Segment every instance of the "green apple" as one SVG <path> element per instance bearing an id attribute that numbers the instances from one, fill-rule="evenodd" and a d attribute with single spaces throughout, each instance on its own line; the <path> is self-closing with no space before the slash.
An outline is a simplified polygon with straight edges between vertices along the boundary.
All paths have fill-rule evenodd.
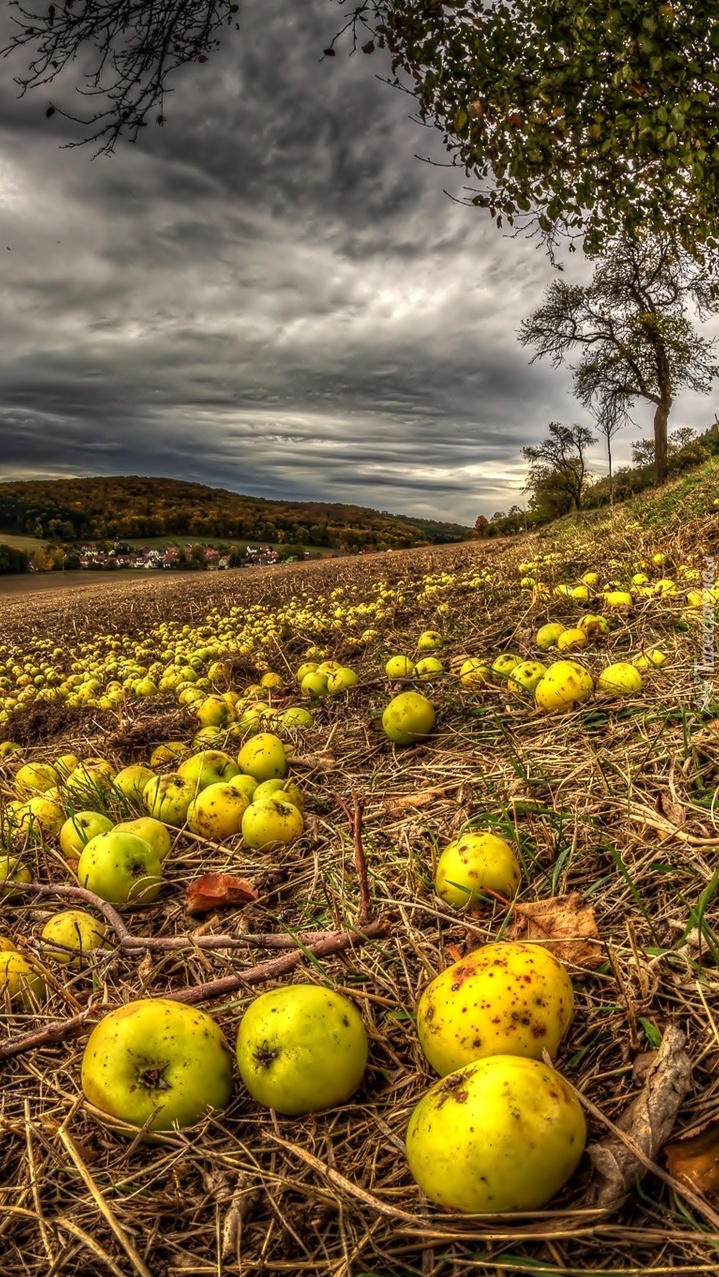
<path id="1" fill-rule="evenodd" d="M 224 1110 L 231 1097 L 233 1081 L 232 1055 L 219 1025 L 204 1011 L 164 998 L 135 1000 L 111 1012 L 96 1025 L 87 1042 L 82 1063 L 82 1087 L 87 1100 L 104 1113 L 127 1124 L 150 1131 L 163 1131 L 192 1125 L 211 1109 Z"/>
<path id="2" fill-rule="evenodd" d="M 292 803 L 274 798 L 268 798 L 258 803 L 252 803 L 246 810 L 242 819 L 242 835 L 248 846 L 254 849 L 259 849 L 276 843 L 289 844 L 301 836 L 304 826 L 302 814 Z"/>
<path id="3" fill-rule="evenodd" d="M 84 847 L 78 860 L 77 875 L 79 883 L 102 899 L 114 904 L 151 903 L 159 894 L 161 882 L 161 862 L 156 850 L 147 842 L 135 834 L 114 828 L 94 837 Z"/>
<path id="4" fill-rule="evenodd" d="M 230 756 L 221 750 L 205 750 L 192 756 L 181 763 L 178 769 L 178 775 L 192 782 L 196 793 L 210 785 L 229 782 L 240 770 Z"/>
<path id="5" fill-rule="evenodd" d="M 106 815 L 93 811 L 79 811 L 70 816 L 64 823 L 60 831 L 59 839 L 62 852 L 69 859 L 78 859 L 81 852 L 87 842 L 98 834 L 109 831 L 113 826 L 113 822 Z"/>
<path id="6" fill-rule="evenodd" d="M 134 834 L 148 842 L 157 851 L 160 861 L 164 861 L 172 846 L 172 839 L 168 830 L 162 822 L 152 817 L 146 816 L 127 821 L 117 823 L 115 829 Z"/>
<path id="7" fill-rule="evenodd" d="M 237 1042 L 237 1060 L 242 1081 L 256 1101 L 283 1114 L 294 1116 L 317 1111 L 341 1104 L 350 1097 L 362 1081 L 368 1057 L 368 1043 L 361 1016 L 351 1002 L 340 994 L 321 986 L 295 984 L 272 990 L 258 997 L 246 1011 L 240 1024 Z"/>

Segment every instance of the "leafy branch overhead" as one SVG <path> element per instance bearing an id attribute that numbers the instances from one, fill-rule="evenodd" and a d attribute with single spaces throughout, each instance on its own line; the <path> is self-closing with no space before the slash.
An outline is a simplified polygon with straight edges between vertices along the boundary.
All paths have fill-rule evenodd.
<path id="1" fill-rule="evenodd" d="M 391 55 L 390 77 L 416 97 L 422 120 L 441 129 L 452 159 L 473 183 L 467 198 L 488 211 L 499 227 L 530 228 L 551 244 L 563 233 L 580 240 L 588 253 L 598 253 L 615 235 L 673 230 L 691 253 L 719 247 L 715 222 L 719 180 L 719 25 L 708 21 L 706 5 L 697 0 L 677 4 L 632 0 L 608 5 L 598 0 L 505 0 L 488 6 L 478 0 L 336 0 L 338 33 L 323 53 L 334 55 L 349 33 L 349 47 L 369 54 L 382 47 Z M 43 88 L 81 56 L 90 69 L 78 86 L 96 105 L 85 118 L 89 136 L 110 151 L 121 135 L 134 139 L 154 114 L 163 118 L 165 95 L 174 70 L 190 63 L 207 61 L 242 10 L 227 0 L 60 0 L 55 4 L 14 2 L 16 28 L 5 51 L 25 55 L 16 75 L 22 91 Z"/>

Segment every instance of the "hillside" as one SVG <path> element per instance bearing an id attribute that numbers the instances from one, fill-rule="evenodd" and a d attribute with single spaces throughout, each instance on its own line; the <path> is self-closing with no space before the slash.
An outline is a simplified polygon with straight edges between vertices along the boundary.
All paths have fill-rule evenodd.
<path id="1" fill-rule="evenodd" d="M 241 495 L 227 490 L 184 481 L 133 476 L 103 478 L 77 478 L 46 481 L 13 481 L 0 484 L 0 530 L 44 539 L 64 541 L 149 538 L 167 536 L 220 537 L 321 546 L 340 549 L 385 549 L 463 541 L 471 535 L 470 529 L 458 524 L 403 517 L 355 505 L 276 501 Z"/>

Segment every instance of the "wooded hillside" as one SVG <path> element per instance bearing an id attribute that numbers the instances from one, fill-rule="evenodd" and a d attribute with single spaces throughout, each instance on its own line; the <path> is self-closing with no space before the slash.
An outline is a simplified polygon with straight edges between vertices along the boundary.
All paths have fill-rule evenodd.
<path id="1" fill-rule="evenodd" d="M 67 542 L 82 540 L 127 539 L 173 535 L 242 538 L 262 541 L 317 545 L 343 549 L 398 548 L 466 540 L 471 530 L 458 524 L 397 516 L 355 505 L 271 501 L 190 482 L 134 476 L 102 478 L 76 478 L 45 481 L 15 481 L 0 484 L 0 530 L 20 532 L 43 539 Z"/>

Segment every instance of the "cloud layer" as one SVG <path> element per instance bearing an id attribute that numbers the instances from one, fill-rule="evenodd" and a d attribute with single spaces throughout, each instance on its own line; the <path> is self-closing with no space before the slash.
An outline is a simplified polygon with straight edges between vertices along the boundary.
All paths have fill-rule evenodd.
<path id="1" fill-rule="evenodd" d="M 553 273 L 540 251 L 525 241 L 502 237 L 479 213 L 460 203 L 462 180 L 444 161 L 439 138 L 411 118 L 412 100 L 381 82 L 382 62 L 359 55 L 320 60 L 341 14 L 334 0 L 244 0 L 241 28 L 206 65 L 182 72 L 167 105 L 168 125 L 147 130 L 139 143 L 93 161 L 87 148 L 61 149 L 63 121 L 46 121 L 39 95 L 16 101 L 6 62 L 0 94 L 0 325 L 0 463 L 4 477 L 94 473 L 140 473 L 190 478 L 264 496 L 354 501 L 384 509 L 468 521 L 517 501 L 523 468 L 520 447 L 538 438 L 549 420 L 581 420 L 566 374 L 529 363 L 515 336 L 519 322 L 538 302 Z M 712 415 L 707 401 L 687 399 L 675 423 L 703 425 Z M 618 451 L 626 459 L 632 435 L 626 431 Z"/>

